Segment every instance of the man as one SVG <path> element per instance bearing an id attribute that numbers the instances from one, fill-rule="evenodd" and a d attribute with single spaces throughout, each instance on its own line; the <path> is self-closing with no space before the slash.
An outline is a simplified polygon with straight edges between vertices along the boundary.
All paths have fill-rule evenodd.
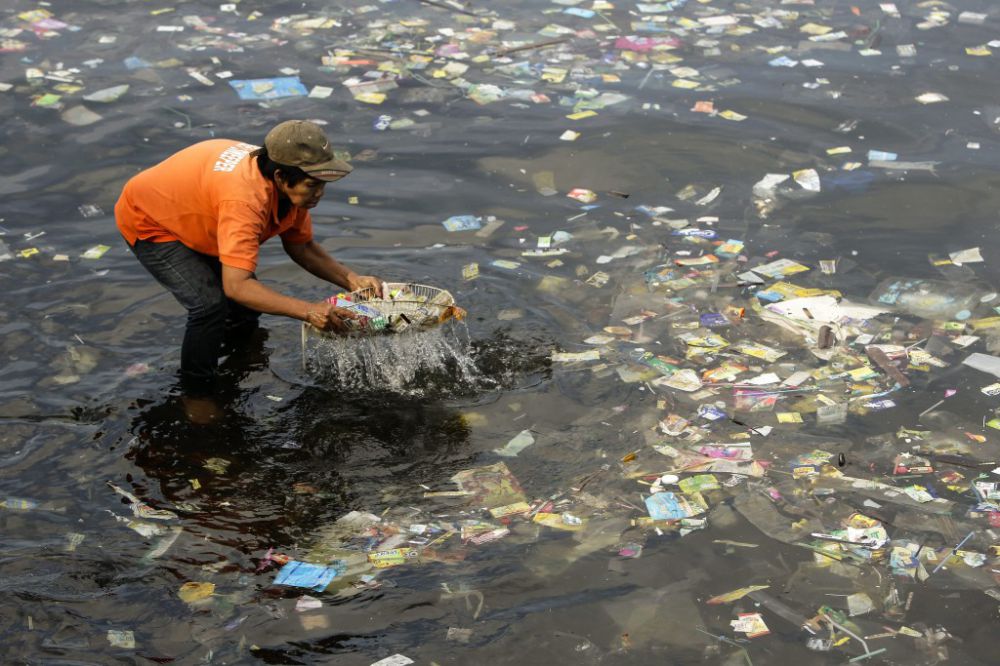
<path id="1" fill-rule="evenodd" d="M 314 275 L 349 291 L 370 287 L 381 293 L 381 281 L 371 276 L 361 276 L 331 257 L 313 238 L 310 210 L 319 203 L 327 183 L 339 181 L 353 170 L 349 164 L 335 158 L 327 138 L 318 124 L 300 120 L 282 121 L 266 135 L 263 148 L 227 139 L 204 141 L 187 148 L 133 177 L 125 186 L 115 208 L 116 225 L 142 265 L 187 309 L 187 324 L 181 351 L 181 377 L 184 394 L 197 396 L 211 394 L 218 360 L 224 341 L 234 341 L 256 327 L 260 313 L 280 315 L 308 322 L 321 329 L 343 332 L 352 313 L 325 302 L 313 303 L 278 293 L 255 279 L 260 243 L 278 235 L 289 258 Z"/>

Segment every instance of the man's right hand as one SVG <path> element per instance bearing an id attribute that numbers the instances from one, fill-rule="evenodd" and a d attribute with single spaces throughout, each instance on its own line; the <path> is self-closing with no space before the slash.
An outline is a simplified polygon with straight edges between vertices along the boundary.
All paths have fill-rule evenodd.
<path id="1" fill-rule="evenodd" d="M 343 334 L 352 330 L 347 320 L 360 318 L 356 314 L 347 309 L 337 307 L 329 303 L 321 302 L 312 305 L 309 309 L 306 321 L 315 327 L 321 330 Z"/>
<path id="2" fill-rule="evenodd" d="M 338 308 L 327 302 L 313 303 L 281 294 L 258 282 L 251 271 L 223 264 L 222 269 L 223 287 L 227 297 L 255 311 L 270 314 L 282 315 L 305 321 L 318 329 L 343 334 L 353 330 L 347 320 L 360 318 L 352 312 L 343 308 Z"/>

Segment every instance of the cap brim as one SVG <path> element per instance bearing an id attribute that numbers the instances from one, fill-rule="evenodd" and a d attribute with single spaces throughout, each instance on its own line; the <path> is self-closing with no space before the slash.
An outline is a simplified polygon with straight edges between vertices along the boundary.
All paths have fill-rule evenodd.
<path id="1" fill-rule="evenodd" d="M 299 167 L 311 177 L 319 180 L 330 181 L 335 181 L 344 177 L 353 171 L 353 167 L 348 163 L 342 160 L 337 159 L 333 159 L 323 163 L 306 167 Z"/>

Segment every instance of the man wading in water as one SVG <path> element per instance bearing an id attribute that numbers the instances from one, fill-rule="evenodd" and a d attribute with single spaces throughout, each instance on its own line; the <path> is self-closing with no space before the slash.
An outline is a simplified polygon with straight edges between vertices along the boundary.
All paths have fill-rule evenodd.
<path id="1" fill-rule="evenodd" d="M 361 276 L 331 257 L 313 238 L 310 210 L 320 202 L 326 183 L 338 181 L 351 172 L 352 166 L 334 157 L 327 138 L 318 124 L 292 119 L 279 124 L 266 135 L 263 148 L 227 139 L 203 141 L 187 148 L 133 177 L 125 186 L 115 208 L 116 225 L 142 265 L 187 309 L 187 323 L 181 350 L 181 383 L 191 419 L 206 420 L 205 408 L 212 404 L 204 399 L 213 392 L 217 365 L 223 346 L 243 340 L 258 327 L 260 313 L 281 315 L 305 321 L 323 330 L 343 332 L 352 313 L 325 302 L 313 303 L 278 293 L 255 279 L 260 243 L 279 235 L 287 255 L 311 274 L 349 291 L 365 288 L 381 291 L 381 280 L 371 276 Z"/>

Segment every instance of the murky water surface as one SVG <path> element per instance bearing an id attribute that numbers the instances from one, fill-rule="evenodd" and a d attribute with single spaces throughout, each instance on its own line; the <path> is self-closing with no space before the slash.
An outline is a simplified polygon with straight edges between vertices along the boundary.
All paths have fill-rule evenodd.
<path id="1" fill-rule="evenodd" d="M 996 349 L 998 175 L 997 6 L 984 0 L 941 3 L 694 1 L 336 2 L 7 1 L 0 10 L 2 284 L 0 398 L 0 633 L 4 663 L 369 664 L 399 653 L 420 664 L 846 663 L 996 663 L 998 505 L 993 470 L 1000 462 L 992 375 L 962 365 L 963 358 Z M 184 312 L 142 269 L 117 234 L 110 212 L 125 179 L 191 143 L 216 136 L 258 142 L 273 124 L 287 118 L 319 119 L 357 167 L 314 211 L 317 236 L 339 259 L 364 272 L 448 288 L 470 315 L 466 322 L 403 344 L 381 341 L 354 365 L 345 346 L 318 352 L 305 372 L 298 323 L 265 317 L 266 332 L 223 360 L 222 418 L 208 427 L 189 422 L 175 384 Z M 820 349 L 820 304 L 783 319 L 759 308 L 778 277 L 745 273 L 782 258 L 804 265 L 778 299 L 837 293 L 862 305 L 887 277 L 925 279 L 923 300 L 883 301 L 885 314 L 832 325 L 833 349 Z M 283 292 L 319 300 L 333 291 L 290 263 L 275 240 L 263 249 L 259 278 Z M 310 96 L 241 101 L 229 81 L 297 75 Z M 285 559 L 333 568 L 325 592 L 277 583 Z M 686 504 L 688 517 L 648 522 L 647 499 L 659 488 Z M 440 223 L 453 215 L 481 216 L 482 230 L 447 232 Z M 756 612 L 769 634 L 739 629 Z M 878 362 L 878 344 L 909 386 Z M 948 255 L 978 246 L 985 262 Z M 763 588 L 719 602 L 710 598 L 750 586 Z M 740 340 L 787 353 L 771 359 Z"/>

